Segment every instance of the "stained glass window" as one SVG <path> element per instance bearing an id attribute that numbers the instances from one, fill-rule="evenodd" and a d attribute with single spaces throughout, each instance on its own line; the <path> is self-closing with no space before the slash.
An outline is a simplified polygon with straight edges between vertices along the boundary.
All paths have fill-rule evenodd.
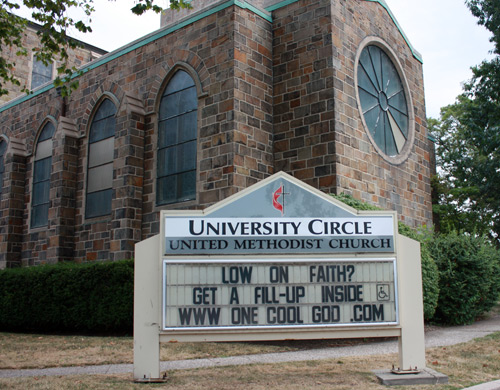
<path id="1" fill-rule="evenodd" d="M 194 81 L 185 71 L 178 70 L 169 82 L 161 99 L 159 111 L 158 135 L 157 172 L 157 204 L 161 205 L 195 199 L 196 193 L 197 107 L 197 93 Z"/>
<path id="2" fill-rule="evenodd" d="M 369 45 L 362 50 L 358 66 L 358 90 L 361 107 L 365 122 L 373 140 L 383 153 L 389 156 L 398 156 L 402 151 L 408 138 L 409 120 L 407 103 L 405 93 L 401 79 L 393 63 L 389 57 L 379 46 Z"/>
<path id="3" fill-rule="evenodd" d="M 94 117 L 90 128 L 87 177 L 86 218 L 91 218 L 99 216 L 109 215 L 111 211 L 113 172 L 114 144 L 116 107 L 109 99 L 105 99 L 99 107 Z"/>
<path id="4" fill-rule="evenodd" d="M 55 131 L 55 127 L 51 122 L 47 122 L 43 128 L 37 142 L 34 162 L 33 177 L 32 203 L 31 222 L 31 228 L 46 226 L 48 223 L 48 214 L 50 198 L 50 179 L 52 164 L 52 138 Z"/>
<path id="5" fill-rule="evenodd" d="M 5 159 L 4 158 L 7 147 L 7 143 L 1 139 L 0 140 L 0 195 L 2 192 L 3 183 L 4 169 Z"/>

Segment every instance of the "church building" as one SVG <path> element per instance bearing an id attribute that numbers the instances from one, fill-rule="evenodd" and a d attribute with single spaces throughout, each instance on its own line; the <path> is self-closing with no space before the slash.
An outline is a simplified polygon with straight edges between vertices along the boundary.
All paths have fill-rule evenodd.
<path id="1" fill-rule="evenodd" d="M 51 85 L 35 90 L 33 94 L 19 96 L 0 107 L 0 268 L 70 261 L 116 260 L 134 257 L 134 244 L 159 232 L 160 209 L 203 209 L 281 170 L 328 194 L 346 193 L 384 209 L 397 210 L 400 219 L 412 227 L 432 224 L 431 185 L 433 145 L 427 134 L 421 55 L 412 47 L 385 0 L 195 0 L 191 10 L 167 11 L 162 17 L 162 28 L 113 52 L 104 54 L 83 66 L 78 89 L 66 99 Z"/>

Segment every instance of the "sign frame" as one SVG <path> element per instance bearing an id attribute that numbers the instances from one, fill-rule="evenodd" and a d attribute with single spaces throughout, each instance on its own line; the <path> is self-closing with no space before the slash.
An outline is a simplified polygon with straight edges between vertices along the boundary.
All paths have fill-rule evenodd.
<path id="1" fill-rule="evenodd" d="M 397 213 L 392 211 L 357 211 L 344 204 L 283 172 L 280 172 L 204 210 L 163 210 L 160 214 L 160 234 L 136 244 L 134 302 L 134 379 L 139 380 L 153 380 L 160 377 L 159 362 L 159 343 L 166 342 L 250 341 L 265 340 L 386 337 L 397 337 L 399 341 L 399 367 L 403 370 L 425 367 L 425 352 L 422 291 L 421 274 L 419 243 L 397 233 Z M 396 276 L 395 283 L 397 297 L 396 308 L 398 321 L 394 323 L 345 325 L 335 326 L 292 326 L 267 328 L 163 329 L 163 268 L 165 262 L 194 261 L 210 263 L 216 261 L 222 262 L 263 261 L 268 258 L 272 261 L 290 262 L 290 259 L 357 262 L 369 261 L 375 259 L 382 260 L 395 259 Z M 255 215 L 239 215 L 240 211 L 253 212 L 246 202 L 256 203 L 257 217 L 262 218 L 263 196 L 269 198 L 270 193 L 272 197 L 272 206 L 284 217 L 283 209 L 294 211 L 291 218 L 314 217 L 319 218 L 315 210 L 321 210 L 321 218 L 340 218 L 391 218 L 393 226 L 392 245 L 384 251 L 371 252 L 363 248 L 345 253 L 332 253 L 325 244 L 319 251 L 281 254 L 277 253 L 219 253 L 207 246 L 199 253 L 173 254 L 165 252 L 166 240 L 164 221 L 177 221 L 192 218 L 251 218 Z M 300 206 L 307 205 L 310 209 L 302 210 L 281 199 L 285 190 L 302 199 Z M 349 237 L 340 239 L 369 239 L 361 235 L 356 238 Z M 234 231 L 236 225 L 232 225 L 230 230 Z M 342 231 L 333 229 L 334 234 Z"/>
<path id="2" fill-rule="evenodd" d="M 161 331 L 175 333 L 184 331 L 193 332 L 243 330 L 289 330 L 303 328 L 324 328 L 394 326 L 399 325 L 399 317 L 397 275 L 397 262 L 395 257 L 365 258 L 339 258 L 334 260 L 330 257 L 317 257 L 311 258 L 299 257 L 276 259 L 271 259 L 267 257 L 253 257 L 241 259 L 228 258 L 220 259 L 214 258 L 209 261 L 198 259 L 163 259 L 162 300 L 162 316 Z M 167 285 L 166 268 L 170 265 L 202 265 L 211 266 L 215 265 L 232 268 L 247 265 L 251 267 L 267 265 L 279 266 L 328 266 L 332 264 L 346 264 L 344 263 L 363 264 L 374 264 L 391 263 L 393 282 L 394 299 L 387 302 L 394 305 L 395 321 L 380 321 L 329 323 L 321 322 L 317 324 L 281 324 L 275 325 L 263 324 L 234 326 L 229 325 L 213 326 L 166 326 L 165 322 L 167 305 Z M 228 284 L 227 288 L 238 289 L 244 286 L 251 289 L 252 285 L 233 283 Z M 286 304 L 280 300 L 273 307 L 289 307 L 300 302 Z M 261 308 L 267 308 L 266 303 L 248 303 L 249 306 Z M 349 286 L 349 283 L 358 285 L 363 282 L 346 280 L 341 285 Z M 302 282 L 301 285 L 308 287 L 314 286 L 313 282 Z M 323 286 L 335 283 L 332 281 L 322 283 L 318 282 L 314 283 Z M 279 289 L 283 283 L 269 284 Z M 368 281 L 364 283 L 376 284 L 378 282 Z M 318 301 L 317 305 L 324 303 Z M 234 307 L 240 307 L 240 303 Z"/>

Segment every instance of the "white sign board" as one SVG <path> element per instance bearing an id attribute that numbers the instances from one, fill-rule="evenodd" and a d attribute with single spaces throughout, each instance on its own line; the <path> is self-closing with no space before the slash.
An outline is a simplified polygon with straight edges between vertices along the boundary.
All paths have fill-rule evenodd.
<path id="1" fill-rule="evenodd" d="M 229 263 L 216 260 L 176 262 L 164 261 L 163 302 L 163 330 L 187 329 L 256 328 L 371 325 L 389 324 L 396 325 L 398 321 L 396 275 L 396 259 L 381 259 L 354 261 L 348 259 L 329 261 L 322 259 L 305 259 L 292 262 L 288 261 L 277 262 L 270 259 L 260 259 L 247 262 Z"/>
<path id="2" fill-rule="evenodd" d="M 166 216 L 164 221 L 165 229 L 165 255 L 228 254 L 272 254 L 295 253 L 319 253 L 394 252 L 394 222 L 393 215 L 388 216 L 339 218 L 289 218 L 232 218 L 188 217 Z"/>

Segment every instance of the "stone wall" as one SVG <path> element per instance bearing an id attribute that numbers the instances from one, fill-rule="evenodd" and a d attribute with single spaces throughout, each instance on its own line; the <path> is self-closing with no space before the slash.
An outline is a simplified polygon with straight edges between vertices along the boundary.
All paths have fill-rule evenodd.
<path id="1" fill-rule="evenodd" d="M 335 193 L 335 163 L 334 90 L 331 4 L 329 0 L 304 0 L 275 11 L 273 27 L 274 37 L 274 142 L 276 171 L 283 170 L 311 185 L 326 192 Z"/>

